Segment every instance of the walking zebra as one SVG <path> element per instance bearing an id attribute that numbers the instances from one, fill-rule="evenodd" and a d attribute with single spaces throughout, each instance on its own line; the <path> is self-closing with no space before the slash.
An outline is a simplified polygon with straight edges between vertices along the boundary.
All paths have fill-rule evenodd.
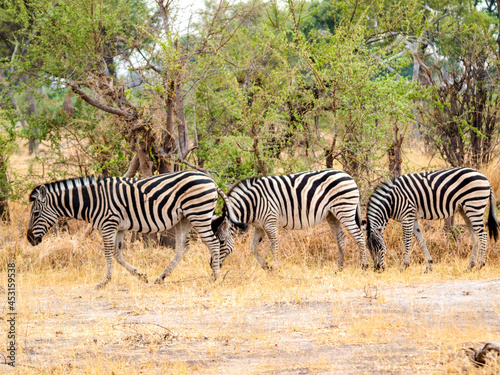
<path id="1" fill-rule="evenodd" d="M 215 226 L 212 222 L 218 192 L 225 201 L 226 197 L 211 178 L 204 174 L 196 171 L 183 171 L 144 178 L 116 178 L 98 179 L 87 177 L 69 179 L 38 186 L 30 193 L 30 199 L 33 203 L 31 211 L 27 237 L 32 246 L 39 244 L 46 233 L 60 217 L 70 217 L 87 221 L 102 233 L 106 265 L 106 275 L 96 288 L 101 288 L 111 280 L 112 256 L 133 275 L 147 283 L 147 276 L 125 261 L 122 254 L 123 240 L 126 231 L 145 233 L 161 232 L 175 226 L 176 230 L 176 255 L 154 283 L 161 283 L 173 270 L 188 250 L 188 240 L 189 232 L 192 226 L 210 250 L 214 277 L 219 277 L 219 262 L 220 240 L 231 249 L 232 242 L 226 240 L 227 232 L 232 225 L 242 226 L 225 213 Z M 217 238 L 213 230 L 217 232 Z"/>
<path id="2" fill-rule="evenodd" d="M 353 179 L 345 172 L 330 169 L 326 170 L 310 171 L 287 175 L 245 179 L 236 184 L 228 193 L 229 210 L 233 210 L 235 219 L 240 222 L 253 225 L 255 229 L 251 246 L 252 252 L 262 267 L 267 270 L 272 269 L 259 253 L 257 249 L 265 234 L 270 238 L 273 258 L 278 266 L 278 227 L 290 229 L 303 229 L 313 227 L 326 220 L 337 242 L 339 251 L 338 262 L 339 269 L 343 268 L 346 243 L 342 223 L 356 242 L 360 250 L 362 266 L 367 269 L 368 265 L 365 249 L 364 236 L 360 228 L 359 193 L 357 186 Z M 233 248 L 221 245 L 220 258 L 220 264 L 231 252 Z"/>
<path id="3" fill-rule="evenodd" d="M 385 261 L 386 247 L 383 239 L 383 235 L 387 222 L 391 218 L 402 223 L 405 252 L 404 257 L 404 268 L 408 267 L 410 263 L 409 253 L 413 233 L 428 262 L 427 270 L 431 270 L 433 261 L 428 250 L 417 219 L 425 219 L 432 220 L 448 218 L 457 212 L 461 214 L 465 221 L 471 234 L 474 246 L 468 268 L 472 269 L 476 265 L 480 269 L 485 263 L 487 240 L 487 235 L 484 228 L 483 215 L 489 200 L 490 204 L 488 223 L 490 234 L 496 241 L 498 237 L 498 224 L 495 213 L 495 200 L 491 186 L 487 178 L 478 171 L 468 168 L 453 168 L 427 172 L 403 175 L 391 182 L 384 183 L 377 188 L 369 199 L 367 210 L 366 230 L 368 248 L 374 261 L 375 269 L 385 269 Z M 476 257 L 479 246 L 479 259 L 476 263 Z"/>

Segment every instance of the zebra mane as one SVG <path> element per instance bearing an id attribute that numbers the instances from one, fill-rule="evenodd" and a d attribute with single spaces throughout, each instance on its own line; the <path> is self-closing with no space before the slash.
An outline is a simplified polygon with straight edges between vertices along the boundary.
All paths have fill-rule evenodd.
<path id="1" fill-rule="evenodd" d="M 372 199 L 378 197 L 383 198 L 381 197 L 386 197 L 388 194 L 392 189 L 394 185 L 394 181 L 387 180 L 382 182 L 376 187 L 374 191 L 371 195 L 368 201 L 367 206 L 367 218 L 366 222 L 367 227 L 366 228 L 367 233 L 370 233 L 371 229 L 371 225 L 368 214 L 370 212 L 370 208 L 372 204 Z"/>
<path id="2" fill-rule="evenodd" d="M 38 186 L 34 188 L 30 194 L 30 202 L 35 200 L 38 196 L 39 192 L 39 188 L 44 185 L 49 193 L 56 193 L 67 190 L 77 187 L 82 186 L 88 186 L 96 183 L 102 180 L 102 177 L 88 176 L 79 177 L 62 180 L 56 181 L 50 183 L 38 185 Z"/>
<path id="3" fill-rule="evenodd" d="M 241 180 L 231 187 L 228 192 L 227 195 L 228 197 L 232 192 L 232 191 L 237 189 L 240 185 L 247 186 L 247 187 L 253 185 L 253 183 L 259 178 L 255 177 L 250 177 Z"/>

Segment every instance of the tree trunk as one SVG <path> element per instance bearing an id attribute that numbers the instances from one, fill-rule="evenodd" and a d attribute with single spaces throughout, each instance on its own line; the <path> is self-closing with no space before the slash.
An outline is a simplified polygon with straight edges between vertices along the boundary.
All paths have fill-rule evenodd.
<path id="1" fill-rule="evenodd" d="M 147 143 L 142 140 L 140 144 L 137 145 L 137 154 L 139 161 L 139 170 L 142 177 L 149 177 L 153 175 L 153 163 L 150 157 L 147 147 Z M 142 238 L 144 242 L 145 242 L 147 246 L 152 245 L 154 246 L 158 241 L 158 237 L 157 233 L 151 233 L 147 234 L 142 234 Z"/>
<path id="2" fill-rule="evenodd" d="M 389 167 L 392 175 L 394 179 L 400 178 L 401 174 L 402 156 L 401 149 L 404 138 L 403 134 L 400 137 L 398 133 L 399 129 L 396 123 L 394 126 L 393 138 L 393 142 L 392 146 L 389 150 Z"/>
<path id="3" fill-rule="evenodd" d="M 64 100 L 63 103 L 63 112 L 70 117 L 73 117 L 74 115 L 73 93 L 74 92 L 70 89 L 68 89 Z"/>
<path id="4" fill-rule="evenodd" d="M 453 231 L 454 225 L 454 216 L 451 216 L 451 217 L 444 219 L 444 223 L 443 230 L 446 232 L 450 232 L 453 236 L 455 233 L 454 229 Z"/>
<path id="5" fill-rule="evenodd" d="M 176 112 L 176 116 L 178 121 L 177 125 L 178 139 L 179 155 L 184 159 L 186 158 L 189 152 L 189 144 L 187 128 L 185 117 L 182 88 L 182 81 L 180 78 L 175 86 Z"/>
<path id="6" fill-rule="evenodd" d="M 497 15 L 499 22 L 499 28 L 500 26 L 500 0 L 497 0 Z M 500 56 L 500 33 L 498 33 L 497 36 L 497 40 L 496 40 L 498 48 L 498 53 Z"/>
<path id="7" fill-rule="evenodd" d="M 3 197 L 3 193 L 0 193 L 0 222 L 4 221 L 6 222 L 10 222 L 10 214 L 8 202 L 8 197 L 4 196 Z"/>
<path id="8" fill-rule="evenodd" d="M 165 154 L 168 158 L 175 150 L 174 125 L 173 117 L 174 113 L 174 103 L 175 105 L 174 97 L 176 93 L 175 81 L 171 80 L 168 85 L 166 104 L 167 106 L 167 112 L 166 127 L 163 139 Z M 175 227 L 160 234 L 160 245 L 171 248 L 175 248 Z M 160 157 L 161 162 L 158 168 L 158 173 L 164 173 L 173 172 L 174 166 L 172 162 L 164 157 Z"/>
<path id="9" fill-rule="evenodd" d="M 360 162 L 358 158 L 358 152 L 356 152 L 356 147 L 359 147 L 359 142 L 356 138 L 354 133 L 355 129 L 351 129 L 353 130 L 349 131 L 345 140 L 345 145 L 343 148 L 341 157 L 343 166 L 345 171 L 355 178 L 359 176 Z"/>
<path id="10" fill-rule="evenodd" d="M 123 177 L 128 178 L 133 178 L 137 172 L 139 168 L 140 164 L 139 156 L 136 153 L 130 163 L 128 170 L 126 172 Z"/>
<path id="11" fill-rule="evenodd" d="M 259 172 L 261 176 L 266 176 L 268 175 L 268 171 L 264 160 L 262 159 L 259 148 L 259 138 L 256 130 L 252 129 L 251 133 L 254 139 L 253 144 L 253 152 L 256 159 Z"/>
<path id="12" fill-rule="evenodd" d="M 33 95 L 33 89 L 29 88 L 29 93 L 27 97 L 29 114 L 31 116 L 38 116 L 37 105 L 36 101 Z M 38 151 L 38 145 L 39 141 L 35 138 L 31 138 L 29 141 L 29 151 L 30 155 L 36 154 Z M 25 74 L 21 74 L 20 78 L 21 80 L 26 86 L 28 89 L 28 82 L 27 77 Z"/>
<path id="13" fill-rule="evenodd" d="M 0 155 L 0 221 L 5 221 L 10 222 L 10 214 L 8 200 L 8 192 L 9 194 L 7 175 L 7 169 L 6 162 L 7 164 L 7 159 L 4 155 Z"/>
<path id="14" fill-rule="evenodd" d="M 336 144 L 336 136 L 334 135 L 331 146 L 330 148 L 326 148 L 325 150 L 326 168 L 333 168 L 334 154 L 333 154 Z"/>
<path id="15" fill-rule="evenodd" d="M 153 164 L 148 151 L 147 149 L 143 149 L 147 147 L 146 145 L 137 145 L 137 149 L 136 150 L 139 160 L 139 171 L 142 177 L 148 177 L 153 175 Z"/>

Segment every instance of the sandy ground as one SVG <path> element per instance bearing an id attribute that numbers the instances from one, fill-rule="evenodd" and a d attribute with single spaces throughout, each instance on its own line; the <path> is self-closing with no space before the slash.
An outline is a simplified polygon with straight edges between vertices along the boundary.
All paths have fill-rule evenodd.
<path id="1" fill-rule="evenodd" d="M 118 284 L 106 291 L 94 291 L 92 285 L 58 286 L 18 292 L 23 310 L 18 323 L 18 343 L 20 347 L 17 370 L 0 365 L 0 371 L 37 370 L 32 373 L 51 373 L 54 369 L 71 370 L 95 367 L 102 370 L 88 373 L 133 373 L 156 374 L 169 369 L 171 373 L 268 374 L 340 373 L 345 374 L 376 373 L 441 373 L 453 370 L 470 372 L 461 362 L 453 365 L 463 346 L 469 343 L 473 346 L 488 341 L 500 341 L 500 280 L 458 281 L 407 286 L 403 285 L 387 287 L 368 286 L 364 288 L 338 291 L 333 288 L 326 293 L 313 295 L 300 301 L 269 303 L 257 298 L 247 299 L 242 305 L 219 290 L 224 287 L 204 287 L 206 280 L 186 280 L 156 286 L 139 286 L 137 290 Z M 187 296 L 179 290 L 178 283 L 199 283 L 202 290 L 194 296 Z M 472 334 L 468 340 L 467 332 L 475 332 L 479 329 L 483 337 Z"/>

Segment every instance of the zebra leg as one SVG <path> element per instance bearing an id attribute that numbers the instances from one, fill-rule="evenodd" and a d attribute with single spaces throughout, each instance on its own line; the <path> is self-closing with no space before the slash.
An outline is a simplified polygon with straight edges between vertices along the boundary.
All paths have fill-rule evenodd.
<path id="1" fill-rule="evenodd" d="M 404 260 L 403 269 L 405 269 L 409 267 L 410 263 L 410 252 L 412 239 L 412 235 L 414 226 L 415 219 L 411 219 L 409 220 L 404 220 L 402 223 L 403 231 L 404 249 L 405 247 L 404 254 Z"/>
<path id="2" fill-rule="evenodd" d="M 122 254 L 123 246 L 123 239 L 125 235 L 126 231 L 118 231 L 116 241 L 116 246 L 114 256 L 118 263 L 124 267 L 134 276 L 138 278 L 143 282 L 148 283 L 148 279 L 146 273 L 139 273 L 136 268 L 127 263 L 124 259 Z"/>
<path id="3" fill-rule="evenodd" d="M 220 277 L 220 244 L 219 240 L 215 235 L 212 230 L 211 225 L 211 217 L 206 220 L 188 223 L 192 225 L 199 235 L 201 239 L 209 249 L 211 256 L 211 263 L 213 274 L 214 281 Z"/>
<path id="4" fill-rule="evenodd" d="M 278 268 L 279 266 L 279 257 L 278 250 L 279 246 L 278 241 L 278 226 L 276 221 L 272 221 L 265 226 L 265 231 L 269 238 L 271 242 L 271 251 L 273 258 L 275 267 Z M 273 266 L 269 270 L 273 271 Z"/>
<path id="5" fill-rule="evenodd" d="M 480 250 L 479 251 L 477 269 L 481 269 L 485 264 L 486 259 L 487 241 L 487 233 L 484 229 L 484 226 L 481 232 L 481 229 L 478 234 Z"/>
<path id="6" fill-rule="evenodd" d="M 423 251 L 428 264 L 425 270 L 425 274 L 426 273 L 433 270 L 432 269 L 433 260 L 427 248 L 425 239 L 423 236 L 422 231 L 417 220 L 414 221 L 413 230 L 413 234 L 416 238 L 419 246 L 422 250 Z"/>
<path id="7" fill-rule="evenodd" d="M 157 278 L 154 283 L 157 284 L 161 284 L 165 278 L 171 274 L 177 265 L 182 259 L 185 255 L 189 249 L 189 233 L 192 226 L 188 219 L 184 218 L 175 226 L 176 248 L 176 254 L 169 264 Z"/>
<path id="8" fill-rule="evenodd" d="M 482 214 L 478 215 L 480 219 L 478 220 L 476 226 L 473 225 L 470 216 L 465 212 L 463 216 L 466 222 L 472 237 L 473 245 L 473 250 L 471 256 L 470 262 L 467 268 L 469 270 L 475 267 L 480 270 L 485 264 L 487 244 L 487 234 L 485 230 L 484 225 L 482 221 Z"/>
<path id="9" fill-rule="evenodd" d="M 366 244 L 364 235 L 362 231 L 358 226 L 355 221 L 354 216 L 350 217 L 342 217 L 338 219 L 342 225 L 346 228 L 348 232 L 355 241 L 360 251 L 360 259 L 363 271 L 364 270 L 368 269 L 369 265 L 367 256 L 366 251 Z M 342 232 L 342 227 L 338 229 Z"/>
<path id="10" fill-rule="evenodd" d="M 108 230 L 102 229 L 102 236 L 104 244 L 104 250 L 106 266 L 105 277 L 96 285 L 95 289 L 100 289 L 104 287 L 111 279 L 112 260 L 115 248 L 116 230 L 110 229 L 112 230 Z"/>
<path id="11" fill-rule="evenodd" d="M 344 233 L 340 222 L 332 213 L 328 214 L 326 219 L 330 227 L 332 233 L 336 239 L 339 253 L 338 256 L 337 266 L 339 270 L 343 270 L 344 262 L 346 243 L 346 238 Z"/>
<path id="12" fill-rule="evenodd" d="M 463 209 L 460 209 L 459 212 L 464 220 L 467 226 L 469 233 L 470 233 L 473 245 L 473 248 L 469 264 L 467 268 L 467 270 L 472 270 L 476 265 L 476 261 L 478 248 L 479 244 L 478 237 L 474 228 L 471 221 Z"/>
<path id="13" fill-rule="evenodd" d="M 260 254 L 258 251 L 258 247 L 259 243 L 263 240 L 265 233 L 263 229 L 259 227 L 255 227 L 254 234 L 252 240 L 251 247 L 251 251 L 254 256 L 257 260 L 258 262 L 264 270 L 269 271 L 271 270 L 271 268 L 265 260 Z"/>

